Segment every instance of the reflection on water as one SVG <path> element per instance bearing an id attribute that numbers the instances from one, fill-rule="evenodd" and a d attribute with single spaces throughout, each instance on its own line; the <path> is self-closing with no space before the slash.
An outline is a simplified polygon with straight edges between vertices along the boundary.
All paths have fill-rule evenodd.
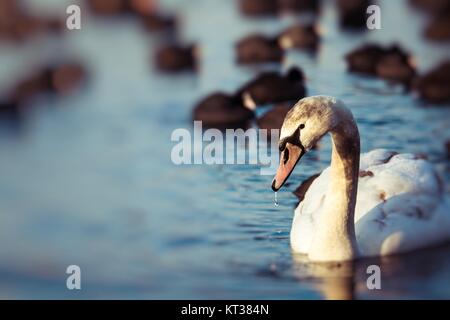
<path id="1" fill-rule="evenodd" d="M 356 298 L 355 295 L 355 262 L 325 263 L 310 263 L 305 256 L 297 254 L 293 254 L 293 272 L 294 276 L 299 282 L 310 281 L 314 287 L 320 292 L 325 299 L 335 300 L 352 299 Z"/>
<path id="2" fill-rule="evenodd" d="M 447 287 L 441 281 L 450 277 L 450 262 L 447 257 L 450 252 L 450 246 L 446 245 L 403 255 L 362 259 L 354 262 L 336 263 L 309 263 L 305 257 L 301 255 L 293 254 L 293 265 L 292 269 L 293 275 L 300 283 L 309 282 L 320 292 L 325 299 L 372 299 L 376 298 L 389 299 L 399 299 L 418 298 L 437 299 L 446 297 Z M 367 270 L 370 265 L 376 265 L 380 267 L 381 273 L 381 290 L 374 289 L 370 290 L 367 286 L 367 279 L 372 273 Z"/>
<path id="3" fill-rule="evenodd" d="M 231 1 L 210 0 L 180 1 L 167 1 L 167 7 L 183 14 L 183 37 L 201 43 L 202 57 L 199 74 L 176 77 L 153 74 L 149 61 L 149 53 L 157 41 L 128 20 L 88 18 L 81 32 L 71 33 L 58 42 L 51 39 L 28 43 L 22 48 L 2 46 L 0 58 L 2 84 L 23 69 L 23 61 L 37 62 L 63 55 L 82 57 L 91 76 L 85 89 L 78 94 L 62 99 L 42 99 L 25 120 L 19 134 L 7 134 L 3 125 L 0 138 L 0 297 L 5 298 L 238 298 L 300 299 L 331 298 L 450 298 L 450 247 L 429 249 L 409 255 L 328 266 L 313 265 L 290 252 L 289 233 L 297 198 L 291 193 L 300 181 L 328 166 L 330 155 L 329 138 L 321 142 L 321 148 L 306 155 L 290 179 L 290 184 L 277 194 L 279 206 L 275 207 L 270 176 L 262 176 L 258 165 L 176 166 L 170 162 L 171 134 L 174 128 L 191 128 L 191 107 L 204 95 L 218 89 L 232 91 L 253 76 L 257 70 L 235 66 L 233 47 L 235 41 L 251 31 L 275 33 L 291 23 L 290 19 L 254 21 L 241 18 Z M 427 70 L 450 52 L 448 46 L 421 42 L 420 33 L 425 19 L 400 1 L 382 1 L 383 29 L 359 34 L 341 33 L 335 26 L 336 18 L 328 1 L 322 17 L 322 44 L 316 56 L 295 52 L 289 53 L 282 69 L 298 63 L 307 74 L 309 94 L 329 94 L 343 99 L 353 111 L 360 127 L 363 152 L 375 148 L 389 148 L 399 151 L 426 153 L 449 183 L 450 173 L 443 147 L 450 126 L 448 108 L 424 106 L 410 95 L 384 82 L 346 74 L 342 56 L 363 41 L 399 42 L 414 53 L 419 70 Z M 65 289 L 65 268 L 71 264 L 80 265 L 82 272 L 82 291 L 74 293 Z M 371 264 L 380 264 L 382 272 L 382 290 L 366 290 L 366 267 Z"/>

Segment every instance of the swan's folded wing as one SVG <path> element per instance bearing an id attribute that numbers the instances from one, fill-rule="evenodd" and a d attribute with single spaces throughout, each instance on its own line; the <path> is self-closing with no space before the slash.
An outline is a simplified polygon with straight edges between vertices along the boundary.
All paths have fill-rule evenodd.
<path id="1" fill-rule="evenodd" d="M 430 245 L 444 240 L 450 236 L 450 215 L 448 203 L 445 198 L 443 184 L 431 164 L 410 154 L 393 155 L 387 162 L 367 161 L 365 169 L 372 173 L 360 179 L 355 213 L 356 233 L 358 243 L 363 255 L 383 255 L 409 251 Z"/>
<path id="2" fill-rule="evenodd" d="M 407 193 L 390 198 L 386 203 L 383 203 L 373 209 L 359 219 L 356 224 L 356 236 L 359 247 L 363 256 L 370 256 L 387 255 L 411 251 L 447 241 L 450 240 L 450 222 L 448 209 L 450 205 L 446 199 L 440 199 L 436 203 L 436 198 L 428 194 L 422 194 Z"/>

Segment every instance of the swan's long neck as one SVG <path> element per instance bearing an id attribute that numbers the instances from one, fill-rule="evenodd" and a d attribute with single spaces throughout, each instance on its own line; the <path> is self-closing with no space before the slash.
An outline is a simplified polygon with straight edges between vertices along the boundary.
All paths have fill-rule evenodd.
<path id="1" fill-rule="evenodd" d="M 357 125 L 350 112 L 338 113 L 338 125 L 330 131 L 332 139 L 331 179 L 324 202 L 323 209 L 320 214 L 316 225 L 316 229 L 310 250 L 309 256 L 311 260 L 322 261 L 339 261 L 352 259 L 358 257 L 358 250 L 356 240 L 354 224 L 354 217 L 358 184 L 360 147 L 360 140 Z"/>

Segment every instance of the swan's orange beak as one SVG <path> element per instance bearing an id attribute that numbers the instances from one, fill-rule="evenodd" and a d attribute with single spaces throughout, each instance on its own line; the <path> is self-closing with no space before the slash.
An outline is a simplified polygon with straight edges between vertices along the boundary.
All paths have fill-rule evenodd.
<path id="1" fill-rule="evenodd" d="M 300 147 L 287 142 L 285 149 L 281 152 L 280 157 L 280 163 L 273 181 L 272 184 L 272 190 L 277 191 L 281 188 L 292 172 L 294 168 L 306 151 Z"/>

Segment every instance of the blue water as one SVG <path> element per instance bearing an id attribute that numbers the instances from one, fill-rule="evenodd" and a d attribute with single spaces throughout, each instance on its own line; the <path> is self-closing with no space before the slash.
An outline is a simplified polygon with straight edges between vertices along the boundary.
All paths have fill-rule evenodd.
<path id="1" fill-rule="evenodd" d="M 182 39 L 199 43 L 201 47 L 201 68 L 197 75 L 167 76 L 154 73 L 151 63 L 151 50 L 161 40 L 144 32 L 133 19 L 105 19 L 84 15 L 82 30 L 65 33 L 63 38 L 42 37 L 18 46 L 0 44 L 0 83 L 6 88 L 12 79 L 41 63 L 62 57 L 76 57 L 85 63 L 89 71 L 88 81 L 79 93 L 59 99 L 41 98 L 27 116 L 20 132 L 9 132 L 3 125 L 0 138 L 0 298 L 30 298 L 261 299 L 307 299 L 340 297 L 367 298 L 450 298 L 450 245 L 391 258 L 323 268 L 309 264 L 301 257 L 292 254 L 289 245 L 289 231 L 297 198 L 291 193 L 302 180 L 326 167 L 330 156 L 329 139 L 324 140 L 319 150 L 308 154 L 291 177 L 288 186 L 278 193 L 279 207 L 274 207 L 274 195 L 270 188 L 272 176 L 262 176 L 258 165 L 175 166 L 170 159 L 172 131 L 177 128 L 191 128 L 191 110 L 197 100 L 214 90 L 235 90 L 259 71 L 234 65 L 233 43 L 252 30 L 275 34 L 293 22 L 291 18 L 255 20 L 241 18 L 233 1 L 209 0 L 186 1 L 164 1 L 165 7 L 182 15 Z M 359 34 L 341 32 L 337 27 L 332 3 L 326 1 L 321 19 L 322 45 L 316 56 L 291 51 L 279 69 L 285 70 L 292 65 L 301 65 L 308 78 L 308 95 L 327 94 L 343 99 L 354 113 L 360 127 L 363 151 L 379 148 L 389 148 L 401 152 L 426 153 L 449 185 L 450 171 L 443 144 L 449 137 L 449 108 L 428 106 L 398 88 L 381 81 L 348 74 L 342 56 L 365 41 L 388 43 L 398 41 L 414 54 L 419 71 L 425 71 L 449 55 L 449 46 L 425 42 L 420 36 L 426 17 L 408 7 L 405 1 L 381 1 L 383 29 Z M 66 267 L 72 264 L 80 265 L 82 273 L 82 291 L 66 290 Z M 366 286 L 366 266 L 378 263 L 382 271 L 382 290 L 369 291 Z M 65 1 L 47 1 L 32 2 L 37 9 L 47 3 L 46 10 L 65 11 Z"/>

